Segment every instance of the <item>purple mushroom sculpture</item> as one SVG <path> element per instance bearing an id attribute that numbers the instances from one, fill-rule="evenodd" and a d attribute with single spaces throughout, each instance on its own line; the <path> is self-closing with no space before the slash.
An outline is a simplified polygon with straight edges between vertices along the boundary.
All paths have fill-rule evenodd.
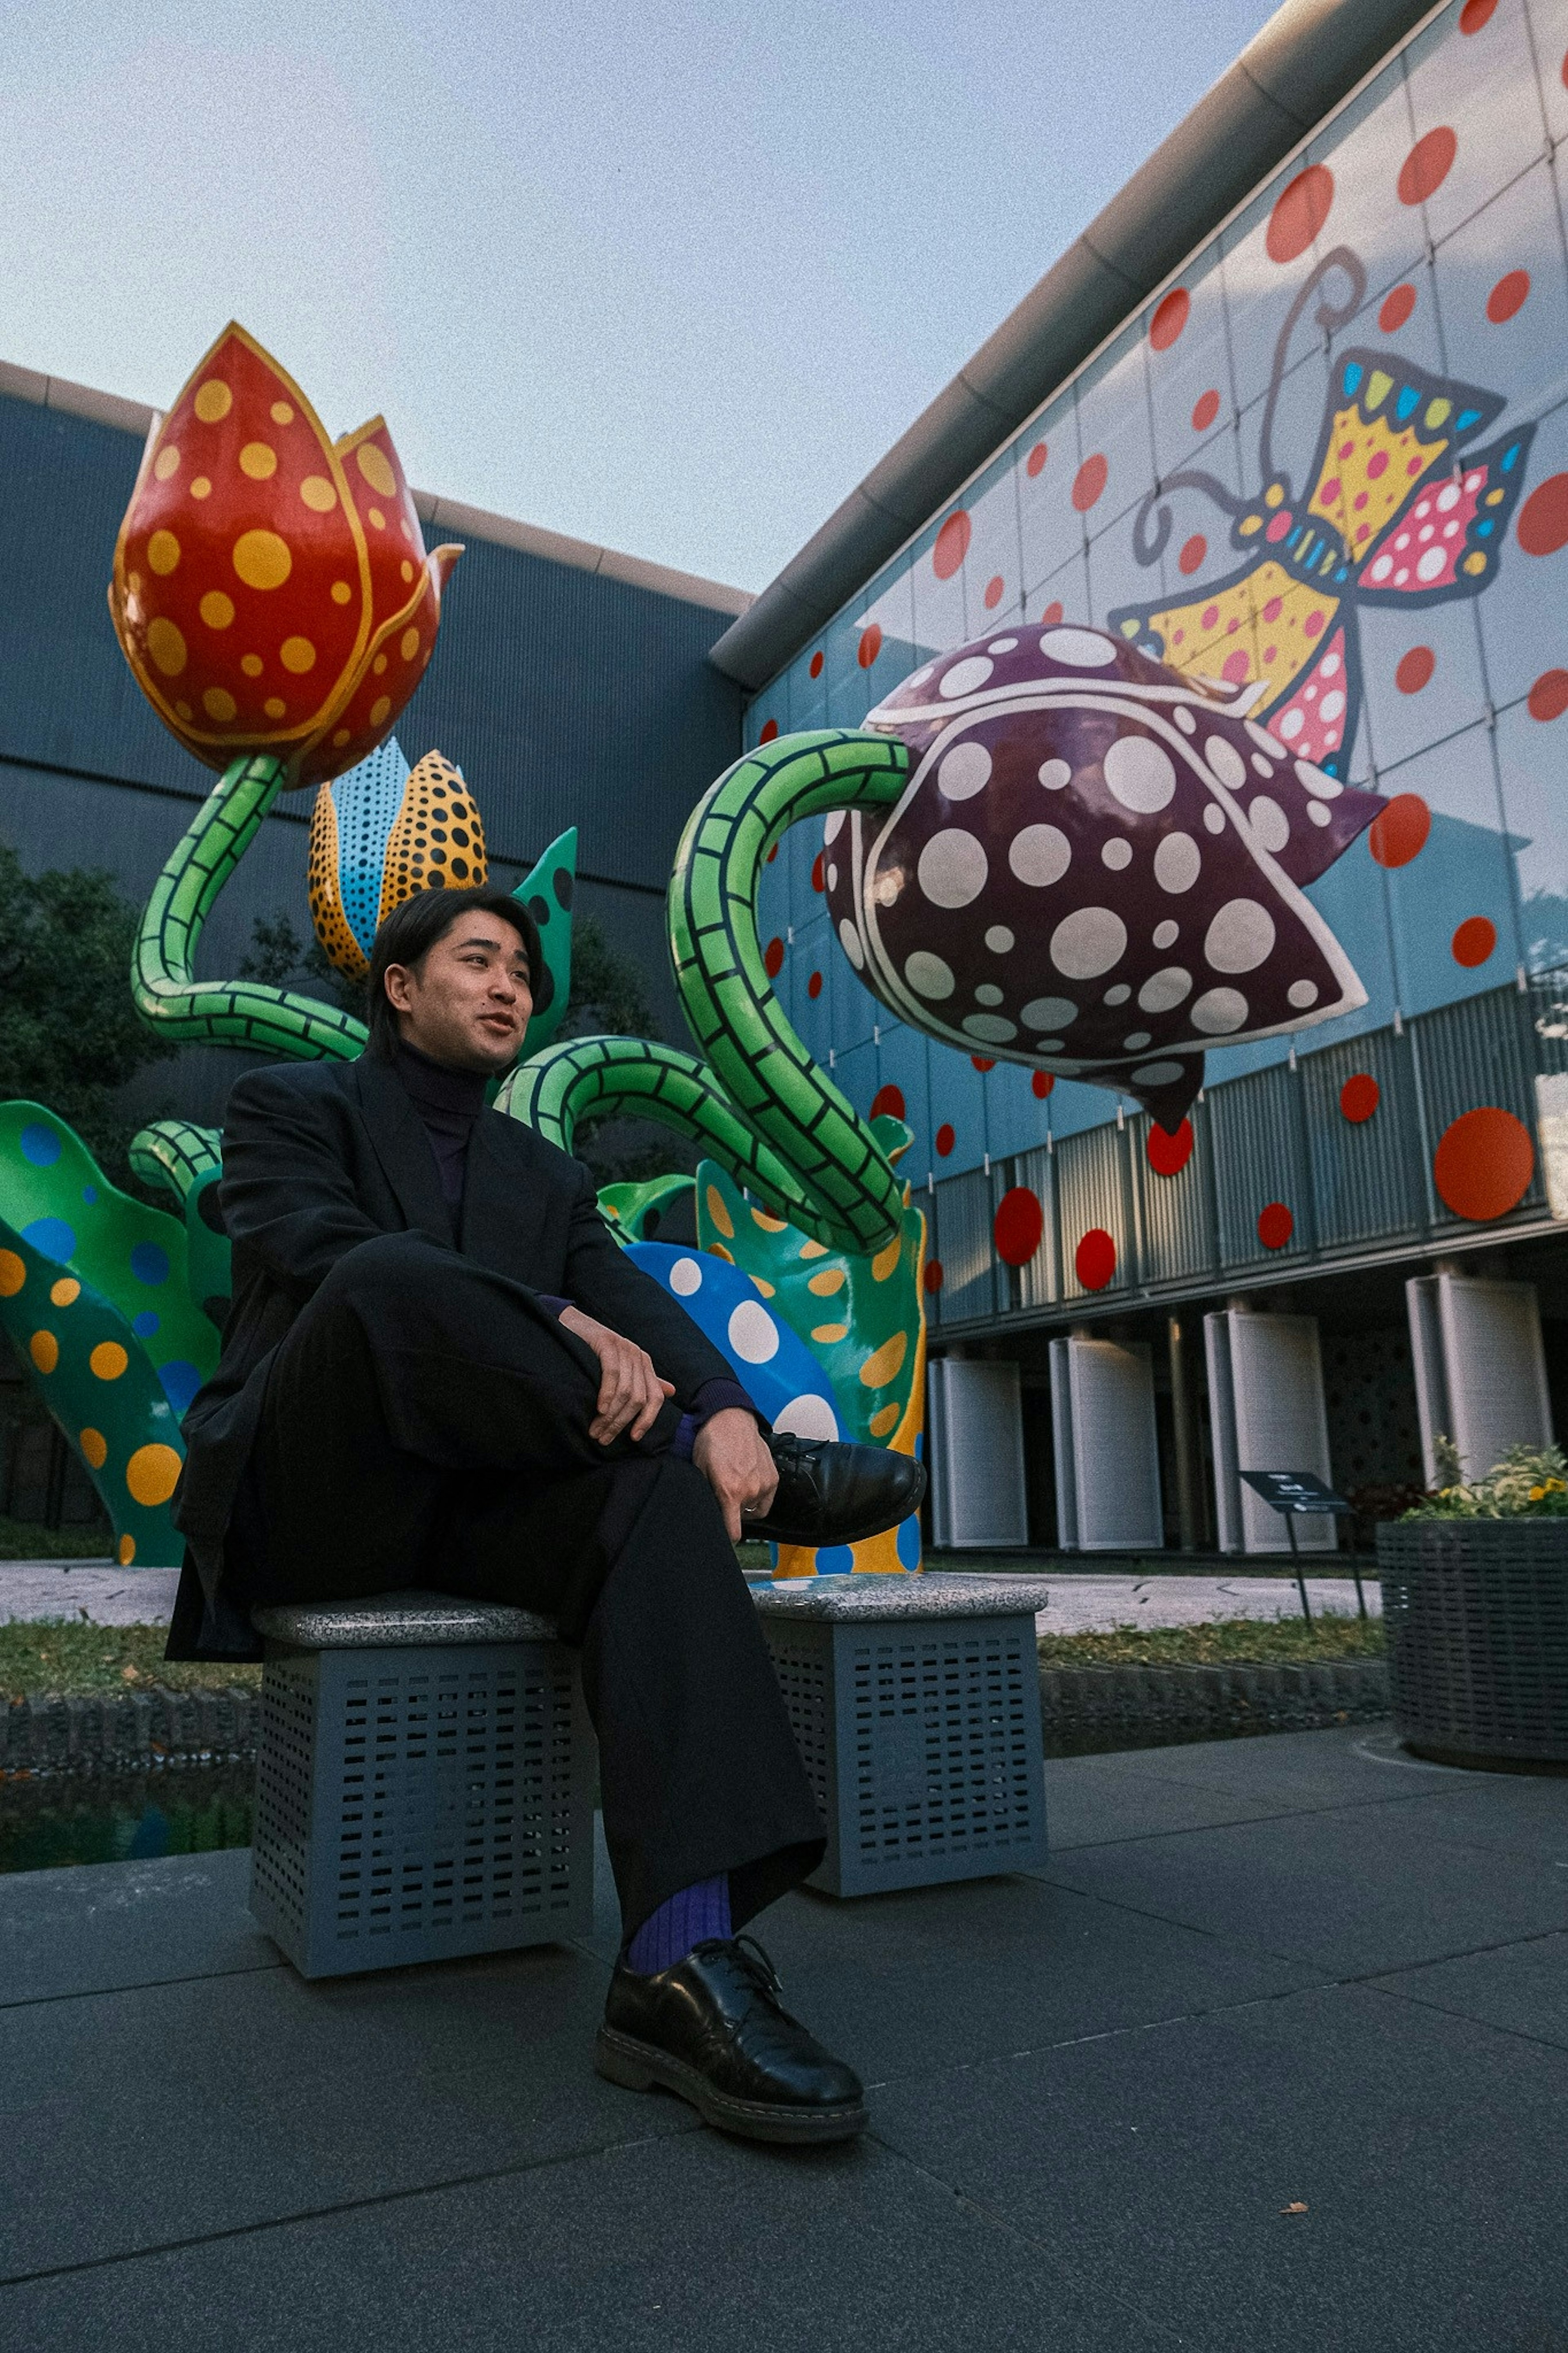
<path id="1" fill-rule="evenodd" d="M 1304 892 L 1374 819 L 1382 800 L 1327 776 L 1246 715 L 1258 692 L 1175 672 L 1121 640 L 1086 627 L 1016 625 L 925 662 L 887 696 L 864 723 L 908 744 L 911 780 L 891 813 L 837 813 L 826 819 L 824 866 L 828 903 L 840 944 L 866 985 L 899 1018 L 943 1042 L 1124 1092 L 1174 1133 L 1203 1082 L 1205 1047 L 1288 1034 L 1361 1008 L 1366 994 L 1343 948 Z"/>

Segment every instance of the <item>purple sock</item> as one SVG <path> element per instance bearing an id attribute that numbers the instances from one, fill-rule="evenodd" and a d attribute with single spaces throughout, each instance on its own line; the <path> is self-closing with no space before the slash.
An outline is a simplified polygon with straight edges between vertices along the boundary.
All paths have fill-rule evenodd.
<path id="1" fill-rule="evenodd" d="M 626 1961 L 630 1970 L 642 1975 L 656 1974 L 682 1961 L 699 1943 L 710 1938 L 728 1938 L 732 1932 L 728 1873 L 701 1881 L 677 1893 L 660 1905 L 637 1931 L 627 1947 Z"/>
<path id="2" fill-rule="evenodd" d="M 668 1450 L 670 1456 L 676 1459 L 689 1461 L 692 1457 L 698 1428 L 696 1418 L 692 1413 L 688 1412 L 681 1415 Z"/>

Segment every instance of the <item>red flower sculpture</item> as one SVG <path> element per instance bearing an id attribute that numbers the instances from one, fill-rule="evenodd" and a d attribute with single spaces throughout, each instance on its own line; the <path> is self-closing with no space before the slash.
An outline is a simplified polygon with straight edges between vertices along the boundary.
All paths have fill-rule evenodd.
<path id="1" fill-rule="evenodd" d="M 119 639 L 139 683 L 164 723 L 200 761 L 222 772 L 238 756 L 264 753 L 285 762 L 289 788 L 328 781 L 363 761 L 384 740 L 424 673 L 437 636 L 442 583 L 462 549 L 445 545 L 427 555 L 411 494 L 384 421 L 378 417 L 334 445 L 295 383 L 247 333 L 231 322 L 198 366 L 149 443 L 116 546 L 110 605 Z"/>

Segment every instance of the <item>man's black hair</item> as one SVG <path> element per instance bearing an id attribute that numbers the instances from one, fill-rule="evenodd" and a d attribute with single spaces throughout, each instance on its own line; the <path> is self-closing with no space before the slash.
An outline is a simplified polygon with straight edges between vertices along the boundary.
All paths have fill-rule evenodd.
<path id="1" fill-rule="evenodd" d="M 399 1035 L 396 1012 L 385 992 L 385 973 L 392 965 L 419 971 L 429 950 L 464 916 L 487 913 L 508 924 L 520 935 L 525 950 L 535 1010 L 542 1012 L 551 995 L 537 923 L 524 903 L 497 884 L 465 889 L 426 888 L 397 904 L 379 924 L 373 944 L 367 985 L 369 1036 L 368 1053 L 389 1059 L 395 1050 Z"/>

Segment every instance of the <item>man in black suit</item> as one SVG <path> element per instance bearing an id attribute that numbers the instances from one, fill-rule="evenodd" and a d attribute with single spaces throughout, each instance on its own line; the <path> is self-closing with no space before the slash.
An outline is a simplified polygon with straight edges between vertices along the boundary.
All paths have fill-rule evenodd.
<path id="1" fill-rule="evenodd" d="M 859 2081 L 783 2010 L 772 1968 L 737 1927 L 815 1867 L 824 1850 L 822 1828 L 733 1549 L 743 1525 L 795 1542 L 846 1542 L 895 1524 L 920 1503 L 920 1466 L 878 1449 L 807 1444 L 766 1433 L 728 1365 L 674 1300 L 626 1258 L 604 1224 L 587 1173 L 527 1127 L 485 1109 L 486 1087 L 521 1050 L 542 961 L 532 918 L 503 891 L 421 892 L 389 914 L 374 942 L 370 1044 L 362 1060 L 275 1066 L 243 1077 L 229 1096 L 220 1199 L 233 1250 L 234 1295 L 218 1372 L 189 1407 L 177 1518 L 189 1547 L 168 1648 L 171 1658 L 258 1657 L 249 1612 L 261 1604 L 432 1588 L 540 1609 L 582 1651 L 584 1692 L 599 1738 L 605 1827 L 627 1933 L 595 2051 L 599 2071 L 632 2088 L 676 2089 L 712 2122 L 759 2137 L 806 2142 L 847 2137 L 865 2122 Z"/>

